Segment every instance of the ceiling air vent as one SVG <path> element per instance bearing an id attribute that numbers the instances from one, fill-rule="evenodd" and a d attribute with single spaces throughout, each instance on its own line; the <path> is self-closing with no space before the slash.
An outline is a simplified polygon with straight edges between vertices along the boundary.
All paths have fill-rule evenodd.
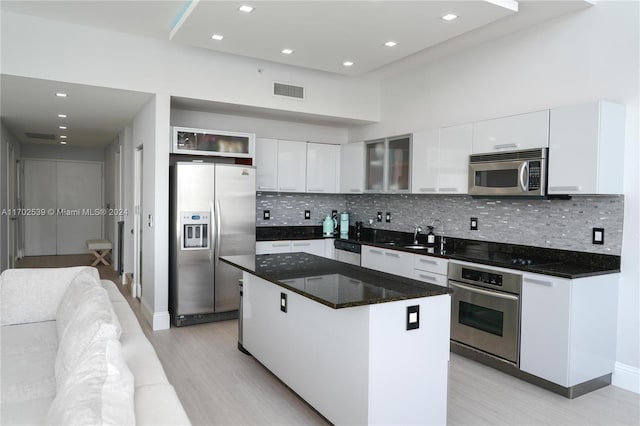
<path id="1" fill-rule="evenodd" d="M 300 100 L 304 100 L 305 96 L 305 88 L 302 86 L 296 86 L 282 83 L 274 82 L 273 85 L 273 93 L 275 96 L 279 96 L 291 98 Z"/>
<path id="2" fill-rule="evenodd" d="M 35 139 L 51 140 L 55 140 L 56 139 L 55 135 L 51 134 L 35 133 L 31 132 L 27 132 L 23 134 L 28 138 Z"/>

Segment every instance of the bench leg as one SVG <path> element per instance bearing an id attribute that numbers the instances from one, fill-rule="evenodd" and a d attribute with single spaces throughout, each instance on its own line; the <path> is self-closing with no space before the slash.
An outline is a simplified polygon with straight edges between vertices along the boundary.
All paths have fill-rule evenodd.
<path id="1" fill-rule="evenodd" d="M 106 249 L 104 250 L 92 250 L 93 256 L 94 254 L 95 259 L 91 266 L 95 266 L 99 263 L 102 262 L 102 264 L 109 266 L 111 264 L 106 260 L 106 256 L 110 253 L 111 249 Z"/>

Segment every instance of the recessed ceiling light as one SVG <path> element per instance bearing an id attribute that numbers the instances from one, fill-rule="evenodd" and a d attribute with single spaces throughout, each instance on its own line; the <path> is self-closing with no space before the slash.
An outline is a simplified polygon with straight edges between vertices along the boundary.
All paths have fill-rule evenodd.
<path id="1" fill-rule="evenodd" d="M 62 92 L 57 92 L 56 95 L 58 97 L 67 97 L 67 94 Z"/>
<path id="2" fill-rule="evenodd" d="M 223 39 L 224 37 L 223 35 L 215 34 L 214 34 L 210 37 L 214 40 L 219 41 Z"/>
<path id="3" fill-rule="evenodd" d="M 292 54 L 294 51 L 294 50 L 286 48 L 284 49 L 282 49 L 281 53 L 288 55 Z"/>
<path id="4" fill-rule="evenodd" d="M 65 114 L 58 114 L 58 118 L 67 118 L 67 115 Z"/>
<path id="5" fill-rule="evenodd" d="M 454 20 L 454 19 L 458 18 L 458 16 L 454 14 L 447 14 L 443 16 L 442 15 L 442 19 L 448 21 Z"/>
<path id="6" fill-rule="evenodd" d="M 393 47 L 397 45 L 398 43 L 394 41 L 387 41 L 387 42 L 383 44 L 387 47 Z"/>
<path id="7" fill-rule="evenodd" d="M 65 141 L 61 141 L 60 143 L 61 145 L 65 145 L 68 143 Z"/>
<path id="8" fill-rule="evenodd" d="M 254 7 L 247 5 L 243 5 L 239 7 L 238 10 L 242 12 L 249 13 L 253 11 L 254 9 Z"/>
<path id="9" fill-rule="evenodd" d="M 65 135 L 60 135 L 61 140 L 62 139 L 66 139 L 68 137 Z"/>
<path id="10" fill-rule="evenodd" d="M 67 126 L 59 126 L 59 129 L 64 130 L 68 129 L 67 128 Z"/>
<path id="11" fill-rule="evenodd" d="M 344 64 L 343 65 L 347 67 L 352 67 L 350 66 L 354 65 L 354 62 L 350 61 L 346 61 L 342 63 Z"/>

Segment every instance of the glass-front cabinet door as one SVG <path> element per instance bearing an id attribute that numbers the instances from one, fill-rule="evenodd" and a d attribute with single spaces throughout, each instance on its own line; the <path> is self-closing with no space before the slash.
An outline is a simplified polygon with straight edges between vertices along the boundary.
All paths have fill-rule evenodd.
<path id="1" fill-rule="evenodd" d="M 410 190 L 410 171 L 411 135 L 397 137 L 388 139 L 387 170 L 387 190 L 395 192 L 400 191 L 406 191 Z"/>
<path id="2" fill-rule="evenodd" d="M 386 142 L 385 138 L 380 140 L 371 141 L 366 143 L 365 160 L 365 164 L 366 168 L 365 173 L 365 191 L 382 192 L 386 189 L 384 185 L 385 179 L 384 172 L 385 160 Z"/>
<path id="3" fill-rule="evenodd" d="M 172 153 L 177 154 L 220 156 L 242 158 L 253 158 L 255 147 L 255 134 L 235 132 L 179 127 L 173 127 Z"/>
<path id="4" fill-rule="evenodd" d="M 370 192 L 406 192 L 410 191 L 411 159 L 411 135 L 405 135 L 396 137 L 374 140 L 366 142 L 365 157 L 365 191 Z"/>

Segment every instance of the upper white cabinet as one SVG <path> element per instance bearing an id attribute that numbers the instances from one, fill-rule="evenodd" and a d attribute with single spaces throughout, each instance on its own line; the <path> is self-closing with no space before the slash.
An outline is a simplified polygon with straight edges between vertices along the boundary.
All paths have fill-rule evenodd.
<path id="1" fill-rule="evenodd" d="M 431 193 L 466 194 L 468 186 L 468 158 L 471 153 L 472 137 L 472 124 L 462 125 L 421 131 L 413 134 L 412 179 L 412 193 Z"/>
<path id="2" fill-rule="evenodd" d="M 543 148 L 549 147 L 549 110 L 540 111 L 493 119 L 473 123 L 473 135 L 472 154 Z"/>
<path id="3" fill-rule="evenodd" d="M 313 193 L 338 193 L 338 187 L 340 163 L 340 146 L 327 144 L 313 143 L 307 143 L 307 158 L 306 162 L 307 166 L 306 175 L 306 191 Z"/>
<path id="4" fill-rule="evenodd" d="M 305 192 L 306 188 L 306 171 L 307 165 L 306 160 L 307 156 L 306 143 L 294 141 L 290 141 L 278 140 L 278 191 L 285 192 Z"/>
<path id="5" fill-rule="evenodd" d="M 256 138 L 256 156 L 255 160 L 257 181 L 257 191 L 278 191 L 278 140 L 274 139 L 260 138 Z"/>
<path id="6" fill-rule="evenodd" d="M 364 189 L 364 142 L 351 143 L 340 146 L 340 193 L 362 193 Z"/>
<path id="7" fill-rule="evenodd" d="M 621 194 L 623 189 L 624 142 L 625 136 L 625 109 L 623 105 L 603 101 L 551 109 L 550 120 L 548 194 Z"/>
<path id="8" fill-rule="evenodd" d="M 439 162 L 440 146 L 440 130 L 436 128 L 413 132 L 412 175 L 412 193 L 438 193 L 440 166 Z"/>
<path id="9" fill-rule="evenodd" d="M 412 135 L 405 135 L 365 142 L 365 190 L 368 192 L 409 192 L 411 185 L 411 155 Z"/>

